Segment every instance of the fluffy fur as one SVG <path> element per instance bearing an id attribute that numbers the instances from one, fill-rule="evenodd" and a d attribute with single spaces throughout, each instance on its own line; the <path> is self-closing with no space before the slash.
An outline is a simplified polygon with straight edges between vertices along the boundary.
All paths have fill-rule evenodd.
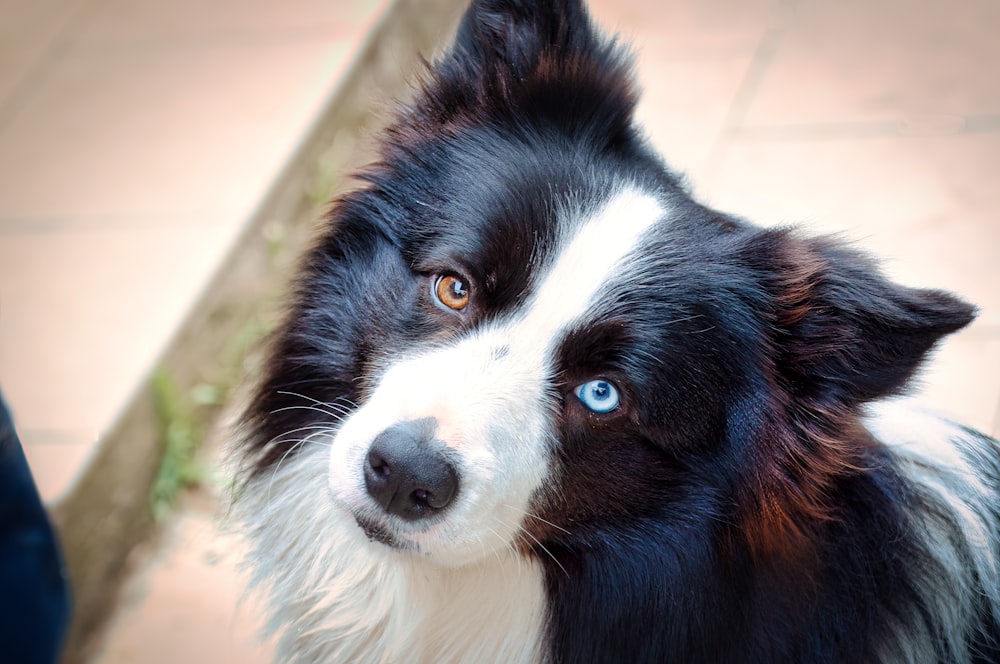
<path id="1" fill-rule="evenodd" d="M 593 31 L 583 6 L 575 0 L 477 0 L 464 18 L 454 44 L 383 138 L 380 160 L 362 175 L 366 185 L 334 203 L 326 230 L 306 259 L 234 453 L 245 473 L 235 507 L 251 542 L 255 586 L 271 600 L 273 629 L 280 631 L 282 662 L 1000 662 L 1000 457 L 995 440 L 892 402 L 939 339 L 971 322 L 974 309 L 947 293 L 906 288 L 887 282 L 867 258 L 837 242 L 784 229 L 764 229 L 697 203 L 651 149 L 632 120 L 636 97 L 625 52 Z"/>

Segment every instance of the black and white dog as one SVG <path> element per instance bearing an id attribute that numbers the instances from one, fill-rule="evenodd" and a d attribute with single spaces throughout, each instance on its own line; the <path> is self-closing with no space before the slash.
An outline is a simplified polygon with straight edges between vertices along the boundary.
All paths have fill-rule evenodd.
<path id="1" fill-rule="evenodd" d="M 336 202 L 325 234 L 306 257 L 292 303 L 248 412 L 237 455 L 247 469 L 236 505 L 251 543 L 256 584 L 269 600 L 284 662 L 358 662 L 983 663 L 1000 661 L 1000 454 L 995 440 L 898 405 L 874 407 L 872 401 L 899 393 L 937 341 L 971 322 L 974 309 L 946 293 L 900 287 L 885 280 L 866 257 L 833 241 L 757 226 L 698 204 L 654 153 L 632 118 L 636 100 L 627 54 L 595 33 L 579 0 L 479 0 L 466 13 L 452 50 L 436 64 L 415 100 L 390 127 L 363 187 Z"/>

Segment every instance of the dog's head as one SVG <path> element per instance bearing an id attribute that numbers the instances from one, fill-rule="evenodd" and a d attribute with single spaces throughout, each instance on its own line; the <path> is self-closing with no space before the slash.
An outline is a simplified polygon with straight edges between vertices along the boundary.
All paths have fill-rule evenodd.
<path id="1" fill-rule="evenodd" d="M 434 67 L 417 98 L 386 132 L 379 162 L 365 173 L 366 186 L 336 202 L 324 237 L 307 257 L 289 317 L 281 330 L 248 419 L 257 477 L 268 478 L 288 455 L 328 467 L 326 485 L 313 487 L 316 501 L 331 501 L 354 518 L 372 540 L 449 565 L 463 564 L 503 549 L 561 551 L 595 543 L 595 530 L 622 544 L 638 529 L 653 528 L 677 540 L 707 523 L 732 525 L 757 549 L 787 547 L 804 521 L 823 518 L 829 484 L 863 463 L 863 445 L 846 444 L 862 403 L 900 390 L 938 339 L 970 322 L 972 308 L 943 293 L 899 287 L 884 280 L 863 256 L 830 240 L 805 238 L 788 230 L 765 230 L 695 203 L 647 144 L 632 118 L 636 98 L 625 53 L 595 33 L 579 1 L 482 0 L 469 9 L 452 50 Z"/>

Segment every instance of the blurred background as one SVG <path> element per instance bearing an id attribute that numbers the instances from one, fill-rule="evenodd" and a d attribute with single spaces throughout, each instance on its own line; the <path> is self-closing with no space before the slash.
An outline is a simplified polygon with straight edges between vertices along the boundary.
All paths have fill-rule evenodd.
<path id="1" fill-rule="evenodd" d="M 232 408 L 280 302 L 284 284 L 327 199 L 353 184 L 345 175 L 371 159 L 371 139 L 426 58 L 443 49 L 465 4 L 459 0 L 0 0 L 0 382 L 14 414 L 33 471 L 63 540 L 78 606 L 65 660 L 72 662 L 269 662 L 270 644 L 257 638 L 259 607 L 241 599 L 238 541 L 215 528 L 228 477 L 217 461 Z M 638 117 L 671 166 L 687 175 L 696 197 L 768 226 L 797 224 L 812 232 L 838 233 L 882 258 L 887 273 L 906 284 L 951 289 L 982 308 L 977 322 L 945 343 L 921 378 L 916 396 L 930 406 L 996 436 L 1000 431 L 1000 41 L 1000 2 L 986 0 L 591 0 L 596 22 L 634 44 L 643 96 Z"/>

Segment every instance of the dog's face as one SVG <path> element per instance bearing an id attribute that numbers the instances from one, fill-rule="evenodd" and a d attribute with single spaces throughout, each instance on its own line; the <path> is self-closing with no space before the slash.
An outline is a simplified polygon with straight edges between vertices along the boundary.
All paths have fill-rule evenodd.
<path id="1" fill-rule="evenodd" d="M 533 497 L 553 478 L 559 464 L 583 456 L 598 468 L 628 458 L 636 475 L 656 475 L 655 439 L 638 434 L 654 423 L 643 424 L 644 404 L 673 392 L 683 381 L 671 376 L 670 361 L 636 362 L 643 348 L 680 348 L 670 337 L 710 327 L 702 315 L 683 306 L 644 301 L 650 289 L 663 288 L 644 258 L 658 253 L 655 226 L 670 224 L 670 202 L 631 183 L 610 183 L 590 191 L 573 190 L 546 178 L 540 191 L 526 191 L 500 179 L 489 187 L 500 198 L 462 216 L 468 225 L 425 237 L 419 231 L 405 239 L 401 253 L 407 268 L 399 282 L 378 285 L 399 293 L 400 301 L 378 313 L 379 318 L 400 316 L 397 336 L 380 343 L 363 374 L 360 403 L 332 439 L 329 476 L 332 494 L 374 535 L 391 545 L 415 549 L 446 562 L 462 563 L 514 542 L 527 514 L 546 524 Z M 603 481 L 587 488 L 585 503 L 611 501 L 618 488 Z M 643 320 L 662 320 L 666 325 L 635 324 L 636 314 Z M 523 201 L 504 209 L 504 199 Z M 633 448 L 628 455 L 621 454 L 620 446 Z"/>
<path id="2" fill-rule="evenodd" d="M 446 565 L 462 565 L 509 547 L 529 555 L 550 555 L 593 543 L 595 530 L 622 544 L 633 534 L 669 523 L 675 542 L 714 523 L 737 524 L 754 547 L 781 548 L 794 536 L 797 517 L 822 513 L 825 485 L 861 452 L 825 444 L 826 434 L 855 420 L 860 403 L 899 390 L 937 339 L 969 322 L 971 309 L 945 294 L 901 288 L 884 281 L 862 257 L 829 241 L 804 239 L 786 231 L 763 230 L 694 203 L 643 140 L 632 119 L 634 98 L 623 53 L 598 39 L 577 3 L 478 2 L 464 19 L 454 51 L 438 64 L 424 91 L 389 131 L 380 162 L 365 175 L 369 185 L 337 202 L 326 234 L 308 258 L 291 314 L 280 334 L 249 422 L 262 476 L 307 444 L 329 448 L 327 486 L 316 488 L 315 501 L 332 501 L 378 543 Z"/>

